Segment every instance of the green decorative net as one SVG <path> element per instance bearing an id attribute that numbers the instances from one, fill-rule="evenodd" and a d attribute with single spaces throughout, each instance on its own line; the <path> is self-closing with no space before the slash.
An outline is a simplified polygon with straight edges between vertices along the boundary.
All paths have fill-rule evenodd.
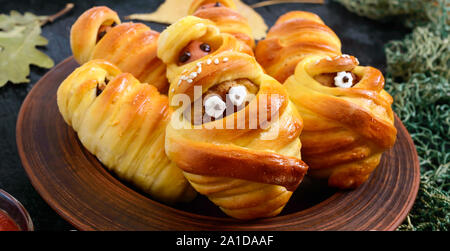
<path id="1" fill-rule="evenodd" d="M 410 213 L 404 223 L 400 226 L 398 230 L 450 230 L 450 83 L 450 54 L 448 9 L 450 5 L 450 0 L 334 0 L 344 5 L 347 9 L 360 15 L 379 20 L 384 20 L 391 17 L 401 18 L 407 26 L 414 30 L 402 40 L 389 42 L 384 46 L 387 60 L 386 79 L 386 89 L 394 98 L 393 108 L 405 125 L 413 138 L 420 159 L 421 169 L 421 183 L 417 199 Z"/>

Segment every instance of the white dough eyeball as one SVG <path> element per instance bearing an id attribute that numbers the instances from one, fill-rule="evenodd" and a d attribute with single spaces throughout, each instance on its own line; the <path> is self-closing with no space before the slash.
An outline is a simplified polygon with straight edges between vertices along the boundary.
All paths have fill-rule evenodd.
<path id="1" fill-rule="evenodd" d="M 204 103 L 205 111 L 205 113 L 211 117 L 213 117 L 216 119 L 220 117 L 222 115 L 226 108 L 226 104 L 219 96 L 215 95 L 207 98 Z"/>
<path id="2" fill-rule="evenodd" d="M 233 105 L 237 106 L 241 106 L 244 102 L 246 100 L 247 94 L 247 90 L 245 86 L 240 85 L 238 86 L 231 87 L 228 93 L 228 97 L 233 104 Z"/>
<path id="3" fill-rule="evenodd" d="M 353 78 L 351 73 L 344 71 L 340 72 L 338 72 L 336 77 L 334 78 L 335 84 L 335 86 L 343 88 L 348 88 L 352 87 L 353 83 Z"/>

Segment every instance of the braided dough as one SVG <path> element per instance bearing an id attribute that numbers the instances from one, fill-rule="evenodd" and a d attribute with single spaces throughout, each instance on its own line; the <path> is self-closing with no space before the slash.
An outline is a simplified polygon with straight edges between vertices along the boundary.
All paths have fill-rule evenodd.
<path id="1" fill-rule="evenodd" d="M 281 16 L 274 26 L 269 32 L 266 40 L 260 42 L 256 49 L 256 56 L 267 72 L 279 80 L 283 81 L 291 99 L 295 104 L 304 121 L 304 129 L 300 137 L 303 145 L 302 151 L 303 157 L 310 167 L 310 174 L 316 177 L 328 179 L 329 185 L 344 189 L 357 187 L 367 180 L 369 176 L 378 165 L 383 152 L 394 145 L 396 137 L 396 130 L 391 105 L 393 101 L 391 96 L 384 90 L 384 79 L 380 71 L 371 67 L 361 67 L 355 57 L 340 54 L 341 43 L 332 30 L 324 25 L 322 20 L 316 14 L 296 11 Z M 340 82 L 342 77 L 345 81 L 345 86 Z M 273 54 L 274 49 L 279 52 Z M 335 80 L 340 81 L 333 84 Z"/>
<path id="2" fill-rule="evenodd" d="M 168 82 L 165 76 L 166 67 L 156 55 L 157 45 L 157 41 L 159 37 L 159 33 L 150 29 L 149 27 L 141 23 L 121 23 L 117 13 L 106 7 L 102 6 L 92 8 L 83 13 L 72 26 L 70 39 L 72 51 L 74 57 L 78 63 L 82 64 L 94 59 L 104 59 L 119 67 L 122 71 L 130 73 L 142 82 L 154 85 L 162 93 L 167 93 L 168 86 Z"/>
<path id="3" fill-rule="evenodd" d="M 246 18 L 241 15 L 236 9 L 236 6 L 233 0 L 194 0 L 191 5 L 188 14 L 196 16 L 200 18 L 207 19 L 213 21 L 222 33 L 230 34 L 236 37 L 240 41 L 244 43 L 248 46 L 251 52 L 255 46 L 255 43 L 252 34 L 252 30 Z"/>
<path id="4" fill-rule="evenodd" d="M 142 190 L 148 193 L 154 198 L 170 203 L 181 201 L 191 201 L 195 196 L 195 192 L 184 177 L 180 169 L 168 159 L 164 152 L 165 130 L 171 114 L 166 96 L 160 95 L 154 86 L 142 84 L 129 73 L 123 73 L 115 66 L 103 60 L 94 60 L 86 63 L 74 71 L 60 86 L 57 93 L 57 101 L 59 109 L 64 119 L 77 133 L 81 143 L 109 169 L 115 172 L 120 178 L 133 183 Z M 100 85 L 104 86 L 103 91 L 99 90 Z"/>
<path id="5" fill-rule="evenodd" d="M 169 94 L 171 105 L 178 112 L 174 112 L 166 131 L 166 151 L 170 159 L 175 162 L 195 189 L 221 208 L 227 214 L 240 220 L 276 216 L 283 208 L 307 171 L 307 166 L 300 158 L 301 145 L 298 138 L 303 126 L 302 120 L 290 101 L 283 86 L 264 72 L 253 57 L 242 52 L 242 43 L 238 42 L 234 36 L 222 33 L 211 21 L 189 16 L 167 28 L 161 35 L 158 45 L 158 55 L 167 65 L 167 76 L 171 84 Z M 200 87 L 203 94 L 217 84 L 239 79 L 245 79 L 257 86 L 256 95 L 245 108 L 228 116 L 195 126 L 184 116 L 177 113 L 183 109 L 175 100 L 178 94 L 184 94 L 194 100 L 194 87 Z M 178 54 L 191 42 L 200 39 L 208 41 L 217 49 L 210 54 L 194 61 L 180 65 L 178 61 Z M 250 115 L 258 114 L 260 110 L 268 114 L 267 124 L 258 124 L 254 130 L 249 127 L 238 129 L 234 126 L 230 129 L 225 125 L 249 124 Z M 265 97 L 276 101 L 270 106 L 262 106 L 257 102 Z M 277 138 L 265 140 L 264 136 L 273 132 L 279 129 Z M 189 81 L 183 76 L 188 76 L 193 72 L 197 72 L 196 76 Z M 279 117 L 270 117 L 278 112 Z"/>
<path id="6" fill-rule="evenodd" d="M 318 55 L 335 56 L 341 54 L 341 42 L 334 32 L 327 26 L 323 22 L 320 17 L 312 13 L 300 11 L 292 11 L 281 16 L 270 30 L 266 38 L 258 43 L 255 52 L 255 57 L 267 73 L 282 83 L 293 74 L 296 66 L 306 55 Z"/>

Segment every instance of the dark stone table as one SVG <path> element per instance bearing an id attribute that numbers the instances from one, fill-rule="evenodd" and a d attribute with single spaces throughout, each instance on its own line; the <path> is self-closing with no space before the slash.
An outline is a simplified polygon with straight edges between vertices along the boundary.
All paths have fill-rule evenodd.
<path id="1" fill-rule="evenodd" d="M 49 207 L 32 186 L 22 166 L 17 152 L 15 130 L 17 116 L 21 105 L 24 99 L 33 86 L 48 70 L 31 67 L 30 83 L 15 85 L 9 83 L 0 89 L 0 187 L 14 196 L 24 205 L 29 212 L 34 223 L 36 230 L 70 230 L 75 229 Z M 385 58 L 383 46 L 389 40 L 402 38 L 408 31 L 400 23 L 393 21 L 382 23 L 358 16 L 349 12 L 342 6 L 329 0 L 325 5 L 311 4 L 283 4 L 255 9 L 265 18 L 268 27 L 272 26 L 278 17 L 288 11 L 295 10 L 304 10 L 313 12 L 321 16 L 327 25 L 331 27 L 341 39 L 344 53 L 356 56 L 362 65 L 371 65 L 384 71 L 385 65 Z M 43 27 L 42 34 L 49 40 L 49 44 L 42 50 L 52 58 L 57 64 L 71 55 L 69 40 L 70 27 L 79 15 L 92 6 L 105 5 L 118 12 L 121 18 L 134 13 L 153 12 L 164 1 L 156 0 L 104 0 L 102 1 L 67 1 L 76 4 L 73 10 L 53 23 L 48 24 Z M 16 10 L 22 13 L 28 11 L 38 15 L 51 15 L 65 7 L 65 1 L 57 0 L 0 0 L 1 13 L 7 13 L 11 10 Z M 153 30 L 162 31 L 167 25 L 152 23 L 147 23 Z M 248 3 L 254 3 L 259 1 L 244 0 Z"/>

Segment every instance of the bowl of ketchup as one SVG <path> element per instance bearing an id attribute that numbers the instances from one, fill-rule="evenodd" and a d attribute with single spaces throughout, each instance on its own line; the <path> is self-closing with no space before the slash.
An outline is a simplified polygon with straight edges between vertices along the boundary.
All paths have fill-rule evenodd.
<path id="1" fill-rule="evenodd" d="M 34 229 L 32 221 L 28 213 L 21 203 L 12 196 L 0 188 L 0 231 L 33 231 Z"/>

